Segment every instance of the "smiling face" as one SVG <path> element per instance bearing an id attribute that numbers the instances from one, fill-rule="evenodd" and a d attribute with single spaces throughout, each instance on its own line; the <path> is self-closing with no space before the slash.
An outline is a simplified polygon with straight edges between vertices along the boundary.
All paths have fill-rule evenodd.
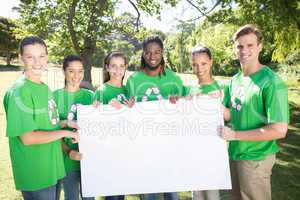
<path id="1" fill-rule="evenodd" d="M 143 53 L 143 58 L 144 56 L 145 61 L 150 69 L 153 70 L 157 69 L 161 64 L 163 55 L 163 50 L 160 46 L 160 45 L 155 42 L 148 43 Z"/>
<path id="2" fill-rule="evenodd" d="M 79 88 L 79 86 L 84 77 L 84 68 L 82 62 L 78 61 L 71 61 L 73 62 L 69 62 L 68 65 L 65 70 L 64 73 L 65 74 L 66 86 L 77 87 Z"/>
<path id="3" fill-rule="evenodd" d="M 192 54 L 191 63 L 193 67 L 194 74 L 199 78 L 197 79 L 207 79 L 211 77 L 211 70 L 213 61 L 209 57 L 206 53 L 195 53 L 193 56 Z"/>
<path id="4" fill-rule="evenodd" d="M 20 54 L 20 59 L 22 62 L 24 66 L 26 75 L 30 77 L 33 76 L 37 76 L 39 77 L 43 74 L 41 73 L 47 69 L 48 57 L 46 49 L 43 45 L 36 43 L 37 44 L 32 44 L 24 46 L 23 49 L 21 56 Z"/>
<path id="5" fill-rule="evenodd" d="M 106 68 L 109 74 L 110 78 L 110 80 L 117 80 L 122 81 L 123 78 L 125 74 L 126 68 L 126 63 L 124 58 L 120 56 L 116 56 L 118 57 L 112 57 L 110 60 L 108 65 L 106 65 Z"/>
<path id="6" fill-rule="evenodd" d="M 235 44 L 235 53 L 241 64 L 241 65 L 250 66 L 251 66 L 257 63 L 258 62 L 259 53 L 261 52 L 262 48 L 262 43 L 258 41 L 257 37 L 254 33 L 250 33 L 250 34 L 243 35 L 236 39 Z"/>

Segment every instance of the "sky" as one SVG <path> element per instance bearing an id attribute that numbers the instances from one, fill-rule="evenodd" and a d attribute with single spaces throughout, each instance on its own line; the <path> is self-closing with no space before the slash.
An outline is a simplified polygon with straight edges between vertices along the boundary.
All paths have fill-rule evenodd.
<path id="1" fill-rule="evenodd" d="M 149 29 L 156 29 L 160 30 L 164 32 L 172 32 L 176 31 L 175 27 L 179 22 L 175 19 L 186 20 L 195 18 L 200 14 L 197 10 L 183 0 L 184 3 L 179 3 L 175 8 L 169 7 L 164 8 L 161 13 L 161 21 L 155 18 L 145 14 L 141 14 L 141 21 L 143 25 Z M 6 0 L 2 2 L 0 8 L 0 16 L 6 17 L 8 18 L 15 19 L 19 17 L 18 11 L 13 11 L 13 7 L 18 5 L 20 1 L 18 0 Z M 117 12 L 121 13 L 125 10 L 131 12 L 136 17 L 136 12 L 133 7 L 129 4 L 127 0 L 123 0 L 119 7 L 119 9 Z"/>
<path id="2" fill-rule="evenodd" d="M 6 17 L 8 18 L 15 19 L 19 17 L 19 13 L 18 15 L 17 11 L 13 11 L 12 9 L 14 6 L 18 6 L 18 5 L 20 1 L 18 0 L 6 0 L 1 2 L 0 11 L 0 16 Z"/>
<path id="3" fill-rule="evenodd" d="M 180 3 L 175 7 L 173 7 L 169 6 L 164 8 L 161 12 L 161 20 L 156 19 L 156 18 L 146 14 L 141 14 L 141 21 L 146 28 L 150 29 L 158 29 L 164 32 L 176 31 L 175 30 L 175 26 L 179 23 L 177 19 L 183 20 L 187 20 L 196 18 L 199 14 L 199 12 L 189 4 L 184 1 Z M 137 16 L 136 12 L 132 6 L 125 0 L 123 0 L 119 8 L 121 11 L 125 9 L 130 12 L 135 16 Z"/>

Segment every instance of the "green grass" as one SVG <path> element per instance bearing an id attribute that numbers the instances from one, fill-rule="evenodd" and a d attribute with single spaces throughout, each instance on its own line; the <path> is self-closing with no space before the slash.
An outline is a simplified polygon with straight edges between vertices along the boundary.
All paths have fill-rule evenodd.
<path id="1" fill-rule="evenodd" d="M 21 69 L 22 68 L 18 65 L 11 65 L 7 66 L 7 65 L 0 64 L 0 71 L 20 71 Z"/>
<path id="2" fill-rule="evenodd" d="M 289 130 L 286 138 L 279 140 L 279 146 L 281 147 L 281 151 L 277 155 L 277 160 L 276 164 L 273 169 L 272 182 L 272 192 L 274 200 L 297 200 L 300 196 L 300 90 L 293 90 L 289 91 L 290 111 L 290 121 Z"/>

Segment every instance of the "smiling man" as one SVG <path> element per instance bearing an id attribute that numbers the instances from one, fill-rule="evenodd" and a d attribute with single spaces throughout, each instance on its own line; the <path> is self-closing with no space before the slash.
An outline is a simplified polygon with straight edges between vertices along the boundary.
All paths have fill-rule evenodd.
<path id="1" fill-rule="evenodd" d="M 232 186 L 232 199 L 253 200 L 261 199 L 266 200 L 271 200 L 271 191 L 270 180 L 272 168 L 275 162 L 275 154 L 279 150 L 275 140 L 285 137 L 288 129 L 289 115 L 287 88 L 284 82 L 268 67 L 259 62 L 259 55 L 262 49 L 262 34 L 254 25 L 245 25 L 238 30 L 234 36 L 234 45 L 235 53 L 240 62 L 241 67 L 241 71 L 233 77 L 225 91 L 225 106 L 230 108 L 231 121 L 232 129 L 225 127 L 222 131 L 222 138 L 230 141 L 229 146 L 229 156 L 231 160 Z"/>
<path id="2" fill-rule="evenodd" d="M 165 62 L 163 56 L 163 43 L 158 36 L 150 36 L 144 40 L 143 45 L 143 53 L 141 59 L 141 70 L 137 72 L 130 76 L 128 80 L 126 85 L 127 91 L 129 97 L 136 97 L 138 102 L 143 101 L 143 102 L 148 101 L 166 99 L 172 95 L 182 96 L 184 92 L 184 89 L 182 81 L 179 76 L 170 69 L 166 67 Z"/>
<path id="3" fill-rule="evenodd" d="M 141 102 L 157 100 L 166 99 L 171 95 L 182 96 L 184 95 L 184 89 L 182 81 L 179 76 L 170 69 L 166 68 L 165 63 L 163 56 L 163 43 L 161 39 L 157 36 L 150 36 L 145 39 L 142 44 L 143 48 L 143 53 L 141 59 L 141 70 L 135 73 L 129 77 L 126 84 L 127 94 L 129 98 L 135 97 L 137 100 L 137 102 Z M 165 200 L 178 200 L 177 193 L 164 193 Z M 156 194 L 145 194 L 141 196 L 143 200 L 152 200 L 156 199 Z"/>

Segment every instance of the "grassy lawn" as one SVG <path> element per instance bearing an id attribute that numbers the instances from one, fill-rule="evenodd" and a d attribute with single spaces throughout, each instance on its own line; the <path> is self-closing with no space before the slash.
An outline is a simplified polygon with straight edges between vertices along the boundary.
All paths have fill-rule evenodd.
<path id="1" fill-rule="evenodd" d="M 0 71 L 20 71 L 21 69 L 22 68 L 18 65 L 14 65 L 14 64 L 8 66 L 3 64 L 0 64 Z"/>
<path id="2" fill-rule="evenodd" d="M 273 169 L 272 184 L 273 200 L 294 200 L 299 199 L 300 195 L 300 87 L 289 90 L 290 110 L 291 121 L 288 134 L 286 138 L 279 141 L 281 149 L 277 156 L 277 161 L 275 166 Z M 13 83 L 22 72 L 15 70 L 1 70 L 1 68 L 6 66 L 0 66 L 0 99 L 1 103 L 0 110 L 0 182 L 0 200 L 16 200 L 21 199 L 20 193 L 15 190 L 12 176 L 7 139 L 5 136 L 5 127 L 6 125 L 5 116 L 2 104 L 4 93 Z M 49 71 L 44 80 L 55 89 L 63 86 L 63 77 L 61 71 L 58 69 L 54 69 Z M 97 85 L 100 79 L 100 73 L 99 69 L 94 69 L 93 74 L 93 79 Z M 184 193 L 180 193 L 180 199 L 183 200 L 191 199 L 191 195 L 188 191 Z M 194 81 L 194 79 L 189 76 L 183 76 L 184 82 Z M 139 196 L 128 196 L 127 200 L 138 200 Z M 222 194 L 223 198 L 221 199 L 228 199 L 226 194 Z M 15 69 L 18 67 L 12 67 Z"/>
<path id="3" fill-rule="evenodd" d="M 297 90 L 289 91 L 290 111 L 290 124 L 288 133 L 286 138 L 279 141 L 279 143 L 281 150 L 277 155 L 277 160 L 276 164 L 273 169 L 272 183 L 273 199 L 276 200 L 294 200 L 299 199 L 300 195 L 300 89 Z"/>

